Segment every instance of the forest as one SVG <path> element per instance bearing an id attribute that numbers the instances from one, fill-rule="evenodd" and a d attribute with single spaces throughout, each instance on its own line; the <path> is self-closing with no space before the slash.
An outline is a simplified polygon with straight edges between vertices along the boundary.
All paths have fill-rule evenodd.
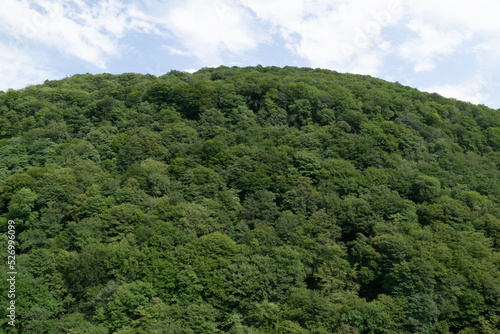
<path id="1" fill-rule="evenodd" d="M 0 298 L 0 324 L 2 333 L 172 334 L 217 333 L 247 334 L 266 333 L 314 334 L 424 334 L 428 333 L 493 334 L 500 332 L 500 111 L 370 77 L 319 69 L 288 67 L 206 67 L 193 74 L 174 70 L 162 76 L 135 74 L 82 74 L 0 93 Z M 10 221 L 15 222 L 15 326 L 9 325 L 10 281 L 7 272 Z"/>

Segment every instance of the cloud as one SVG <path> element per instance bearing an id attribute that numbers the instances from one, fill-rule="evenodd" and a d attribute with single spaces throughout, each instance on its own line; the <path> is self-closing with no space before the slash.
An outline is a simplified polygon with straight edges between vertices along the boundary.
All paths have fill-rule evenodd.
<path id="1" fill-rule="evenodd" d="M 491 73 L 479 72 L 473 78 L 461 83 L 455 84 L 432 85 L 421 90 L 429 92 L 436 92 L 445 97 L 451 97 L 476 104 L 484 104 L 490 106 L 500 106 L 500 100 L 498 97 L 500 89 L 500 76 Z"/>
<path id="2" fill-rule="evenodd" d="M 0 43 L 0 49 L 3 50 L 0 54 L 0 90 L 6 90 L 9 88 L 13 88 L 17 89 L 22 88 L 30 84 L 36 84 L 42 82 L 47 79 L 53 79 L 61 77 L 62 75 L 49 69 L 44 61 L 38 55 L 35 60 L 33 56 L 12 44 L 9 45 Z"/>
<path id="3" fill-rule="evenodd" d="M 498 73 L 498 65 L 500 62 L 500 31 L 498 36 L 492 36 L 484 41 L 475 45 L 470 51 L 475 54 L 477 66 L 482 67 L 480 68 L 491 70 Z"/>
<path id="4" fill-rule="evenodd" d="M 463 54 L 476 54 L 477 63 L 471 65 L 487 71 L 496 68 L 499 60 L 500 30 L 496 13 L 500 12 L 500 3 L 495 0 L 480 0 L 473 2 L 446 0 L 437 1 L 431 0 L 409 0 L 405 6 L 405 16 L 408 23 L 405 28 L 407 36 L 405 41 L 399 44 L 398 53 L 404 59 L 413 63 L 413 68 L 415 72 L 431 71 L 435 68 L 438 62 L 447 59 L 451 56 Z"/>
<path id="5" fill-rule="evenodd" d="M 498 23 L 497 14 L 500 10 L 500 3 L 495 0 L 461 1 L 451 0 L 442 0 L 438 1 L 432 0 L 409 0 L 407 3 L 408 12 L 412 17 L 420 19 L 425 19 L 436 24 L 436 26 L 455 29 L 461 29 L 472 30 L 476 32 L 485 31 L 500 31 L 500 27 Z"/>
<path id="6" fill-rule="evenodd" d="M 283 7 L 281 1 L 271 0 L 264 2 L 253 0 L 245 0 L 241 2 L 256 14 L 258 18 L 272 25 L 280 36 L 285 40 L 287 47 L 299 56 L 309 61 L 312 67 L 330 68 L 341 71 L 361 71 L 365 74 L 377 74 L 380 67 L 383 63 L 382 59 L 389 51 L 386 46 L 391 43 L 384 39 L 383 31 L 386 27 L 397 24 L 401 17 L 401 3 L 397 1 L 386 0 L 340 1 L 319 1 L 309 2 L 298 0 L 293 0 Z"/>
<path id="7" fill-rule="evenodd" d="M 495 0 L 481 0 L 477 2 L 467 2 L 425 0 L 395 1 L 387 0 L 333 1 L 319 0 L 315 1 L 295 0 L 289 1 L 285 7 L 280 0 L 259 1 L 255 0 L 241 0 L 242 4 L 255 14 L 260 21 L 272 27 L 272 32 L 284 40 L 288 48 L 295 54 L 307 60 L 311 66 L 329 68 L 337 70 L 376 75 L 383 69 L 388 56 L 396 54 L 400 59 L 411 63 L 414 73 L 429 72 L 435 69 L 438 63 L 457 52 L 465 52 L 459 48 L 474 37 L 477 43 L 480 37 L 484 38 L 485 45 L 499 45 L 498 40 L 492 40 L 490 36 L 497 36 L 500 30 L 495 13 L 500 12 L 500 4 Z M 487 58 L 482 54 L 481 59 Z"/>
<path id="8" fill-rule="evenodd" d="M 190 54 L 191 53 L 182 50 L 178 48 L 166 45 L 164 45 L 163 48 L 168 50 L 171 55 L 180 56 L 189 56 Z"/>
<path id="9" fill-rule="evenodd" d="M 415 63 L 414 68 L 414 72 L 428 71 L 433 70 L 437 61 L 439 56 L 446 56 L 455 52 L 457 47 L 465 40 L 471 38 L 471 33 L 463 33 L 455 30 L 447 31 L 440 31 L 433 25 L 417 20 L 412 20 L 406 25 L 410 30 L 418 36 L 408 40 L 401 44 L 398 48 L 399 55 L 403 58 L 407 59 Z"/>
<path id="10" fill-rule="evenodd" d="M 464 101 L 474 103 L 480 103 L 480 97 L 477 93 L 479 87 L 476 83 L 472 82 L 467 82 L 456 85 L 449 84 L 439 85 L 434 85 L 421 89 L 424 91 L 431 93 L 437 93 L 445 97 L 451 98 L 455 98 Z"/>
<path id="11" fill-rule="evenodd" d="M 63 4 L 57 1 L 40 1 L 36 3 L 29 1 L 4 0 L 2 13 L 0 15 L 1 29 L 16 37 L 26 39 L 32 46 L 39 45 L 57 49 L 60 53 L 83 60 L 105 70 L 108 57 L 120 55 L 119 39 L 128 31 L 155 32 L 154 25 L 148 23 L 147 17 L 133 6 L 125 4 L 116 0 L 103 1 L 92 5 L 80 0 L 71 0 Z"/>
<path id="12" fill-rule="evenodd" d="M 266 32 L 254 23 L 250 13 L 239 5 L 237 1 L 221 1 L 209 2 L 201 0 L 189 0 L 172 5 L 149 1 L 147 5 L 148 11 L 158 25 L 176 38 L 170 39 L 172 43 L 181 45 L 181 48 L 170 47 L 169 51 L 173 53 L 193 56 L 199 59 L 204 65 L 211 64 L 220 64 L 229 55 L 241 56 L 254 49 L 261 43 L 268 40 Z"/>

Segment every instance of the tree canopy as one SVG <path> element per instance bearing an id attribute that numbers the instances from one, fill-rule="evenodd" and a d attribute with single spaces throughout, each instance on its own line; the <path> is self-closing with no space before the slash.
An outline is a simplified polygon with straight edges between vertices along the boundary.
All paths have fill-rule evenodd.
<path id="1" fill-rule="evenodd" d="M 461 333 L 499 333 L 500 321 L 500 111 L 428 93 L 375 78 L 318 69 L 287 67 L 223 67 L 202 69 L 192 74 L 174 71 L 159 77 L 137 74 L 85 74 L 0 93 L 0 228 L 6 232 L 9 219 L 16 221 L 17 326 L 7 326 L 7 271 L 1 271 L 0 322 L 5 333 L 315 333 Z M 8 253 L 3 251 L 0 258 L 6 265 Z"/>

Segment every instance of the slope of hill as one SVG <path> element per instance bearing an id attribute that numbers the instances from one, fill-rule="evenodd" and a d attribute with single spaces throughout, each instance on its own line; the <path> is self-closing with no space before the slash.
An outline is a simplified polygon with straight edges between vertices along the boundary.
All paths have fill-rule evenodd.
<path id="1" fill-rule="evenodd" d="M 0 92 L 0 225 L 2 232 L 1 266 L 7 265 L 8 220 L 15 220 L 16 252 L 16 327 L 8 325 L 9 282 L 6 269 L 1 271 L 0 317 L 5 333 L 463 333 L 499 333 L 500 327 L 500 112 L 369 77 L 303 68 L 260 67 L 203 69 L 193 74 L 173 71 L 161 77 L 133 74 L 78 75 L 17 91 Z"/>

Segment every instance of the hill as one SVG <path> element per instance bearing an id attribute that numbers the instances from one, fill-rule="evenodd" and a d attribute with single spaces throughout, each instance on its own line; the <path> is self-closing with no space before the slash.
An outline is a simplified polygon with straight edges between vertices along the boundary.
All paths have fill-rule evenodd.
<path id="1" fill-rule="evenodd" d="M 84 74 L 0 94 L 0 230 L 15 230 L 15 297 L 9 297 L 8 269 L 1 272 L 0 316 L 5 333 L 462 333 L 496 333 L 500 332 L 500 112 L 370 77 L 304 68 L 249 67 L 245 68 L 205 68 L 193 74 L 175 71 L 159 77 L 135 74 Z M 1 262 L 8 266 L 8 233 L 2 232 Z M 7 307 L 15 300 L 15 327 L 10 326 Z"/>

